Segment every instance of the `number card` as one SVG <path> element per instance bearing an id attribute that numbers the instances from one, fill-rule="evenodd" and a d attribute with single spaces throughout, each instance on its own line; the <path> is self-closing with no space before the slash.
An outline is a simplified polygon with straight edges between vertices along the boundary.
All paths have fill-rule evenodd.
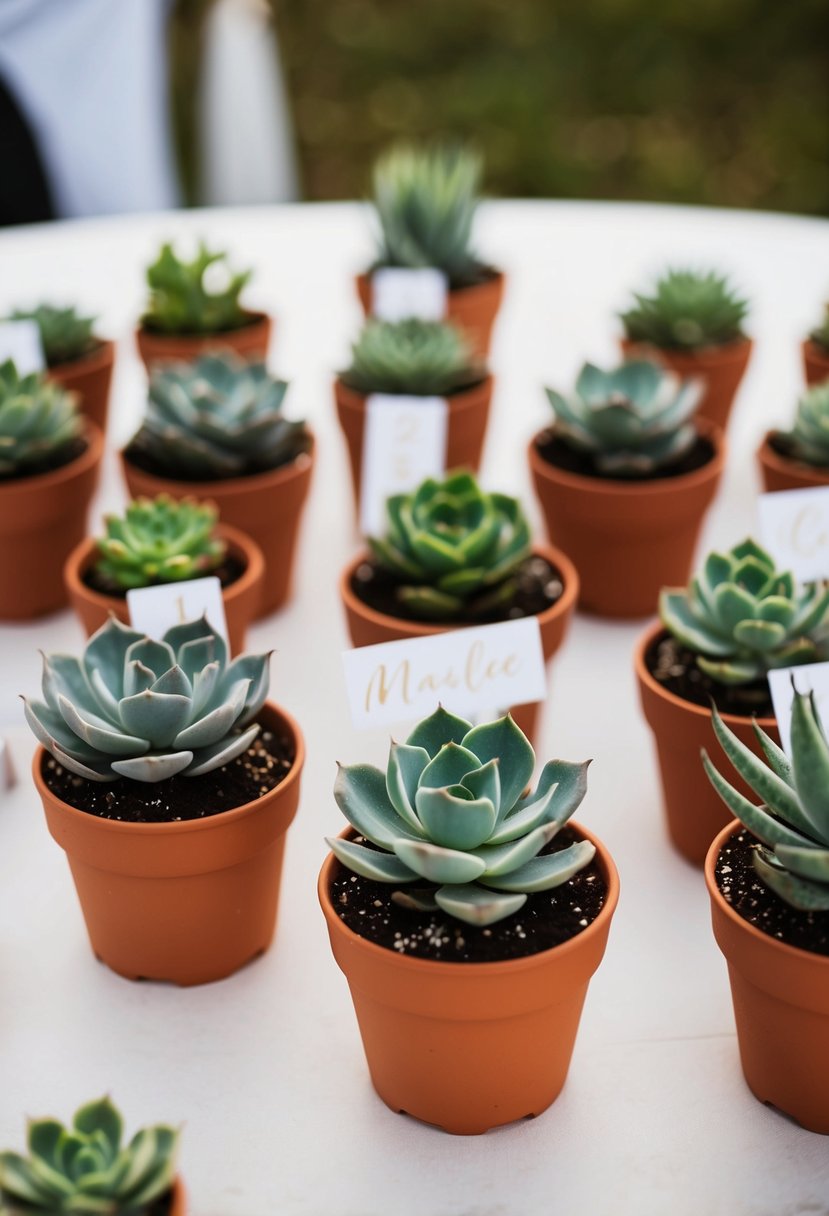
<path id="1" fill-rule="evenodd" d="M 425 320 L 441 320 L 446 316 L 448 297 L 448 282 L 446 276 L 436 268 L 406 268 L 389 267 L 376 269 L 371 276 L 371 314 L 380 320 L 397 321 L 415 317 Z"/>
<path id="2" fill-rule="evenodd" d="M 772 555 L 780 568 L 792 571 L 799 581 L 809 581 L 829 578 L 829 487 L 763 493 L 758 500 L 758 513 L 761 541 Z"/>
<path id="3" fill-rule="evenodd" d="M 434 397 L 411 397 L 396 395 L 372 394 L 367 399 L 363 451 L 360 512 L 360 529 L 364 535 L 378 535 L 385 530 L 385 500 L 391 495 L 412 490 L 427 476 L 441 476 L 445 470 L 448 417 L 448 405 L 445 399 Z"/>
<path id="4" fill-rule="evenodd" d="M 798 692 L 814 692 L 818 713 L 823 723 L 829 722 L 829 662 L 821 662 L 786 668 L 769 670 L 768 678 L 773 704 L 782 746 L 787 755 L 791 755 L 790 732 L 793 697 L 792 679 Z"/>
<path id="5" fill-rule="evenodd" d="M 44 370 L 46 366 L 41 340 L 39 327 L 34 320 L 10 320 L 0 322 L 0 363 L 12 358 L 18 371 L 21 376 Z"/>
<path id="6" fill-rule="evenodd" d="M 228 643 L 228 636 L 220 581 L 216 576 L 130 590 L 127 594 L 127 602 L 132 626 L 153 638 L 161 639 L 166 631 L 175 625 L 198 619 L 205 615 L 213 629 Z"/>

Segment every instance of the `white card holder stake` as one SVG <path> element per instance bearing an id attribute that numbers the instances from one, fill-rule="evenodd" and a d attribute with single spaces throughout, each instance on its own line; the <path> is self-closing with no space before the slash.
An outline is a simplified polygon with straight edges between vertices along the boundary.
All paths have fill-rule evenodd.
<path id="1" fill-rule="evenodd" d="M 428 476 L 441 477 L 445 470 L 448 424 L 448 402 L 443 398 L 372 394 L 367 398 L 363 448 L 359 528 L 364 535 L 379 535 L 385 531 L 386 515 L 385 506 L 388 496 L 413 490 Z"/>

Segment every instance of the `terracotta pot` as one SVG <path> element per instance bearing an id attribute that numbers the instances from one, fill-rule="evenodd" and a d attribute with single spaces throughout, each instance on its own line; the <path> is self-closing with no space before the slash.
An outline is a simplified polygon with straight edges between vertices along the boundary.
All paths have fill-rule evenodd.
<path id="1" fill-rule="evenodd" d="M 0 620 L 28 620 L 66 606 L 67 596 L 62 577 L 63 564 L 68 554 L 86 534 L 88 508 L 97 485 L 104 445 L 102 431 L 88 420 L 85 434 L 87 449 L 73 461 L 51 472 L 0 483 L 0 616 Z"/>
<path id="2" fill-rule="evenodd" d="M 489 353 L 493 326 L 503 298 L 505 275 L 499 271 L 482 283 L 468 287 L 450 290 L 448 294 L 447 319 L 465 332 L 476 355 L 485 359 Z M 372 309 L 371 275 L 367 273 L 357 276 L 356 283 L 357 292 L 365 315 L 371 315 Z"/>
<path id="3" fill-rule="evenodd" d="M 806 384 L 810 386 L 821 383 L 829 378 L 829 352 L 811 339 L 806 339 L 802 345 L 802 354 Z"/>
<path id="4" fill-rule="evenodd" d="M 772 1104 L 808 1130 L 829 1136 L 829 958 L 784 944 L 745 921 L 724 899 L 715 880 L 715 866 L 720 852 L 743 825 L 733 819 L 711 843 L 705 862 L 705 878 L 710 898 L 714 936 L 728 964 L 739 1048 L 744 1075 L 752 1092 L 762 1102 Z"/>
<path id="5" fill-rule="evenodd" d="M 93 949 L 100 960 L 125 978 L 163 980 L 186 986 L 210 982 L 229 976 L 268 947 L 274 933 L 286 832 L 297 810 L 304 753 L 303 739 L 297 723 L 282 709 L 268 702 L 258 717 L 264 728 L 286 732 L 295 742 L 295 760 L 284 782 L 260 798 L 228 811 L 193 821 L 141 824 L 104 819 L 69 806 L 49 791 L 41 775 L 46 751 L 39 746 L 33 759 L 33 773 L 51 835 L 66 852 Z"/>
<path id="6" fill-rule="evenodd" d="M 829 467 L 823 469 L 805 462 L 781 454 L 772 446 L 771 439 L 774 432 L 770 431 L 766 435 L 757 453 L 764 490 L 768 492 L 821 487 L 829 484 Z"/>
<path id="7" fill-rule="evenodd" d="M 187 1210 L 187 1198 L 185 1188 L 183 1182 L 180 1177 L 176 1177 L 171 1192 L 168 1216 L 186 1216 Z"/>
<path id="8" fill-rule="evenodd" d="M 187 497 L 212 500 L 217 506 L 223 522 L 245 533 L 257 543 L 264 557 L 265 569 L 258 615 L 265 616 L 281 607 L 289 597 L 301 518 L 310 485 L 316 446 L 312 437 L 311 448 L 288 465 L 262 473 L 206 482 L 177 481 L 147 473 L 129 461 L 122 451 L 121 458 L 124 478 L 131 497 L 154 497 L 165 492 L 177 500 Z"/>
<path id="9" fill-rule="evenodd" d="M 724 345 L 707 347 L 695 352 L 668 350 L 623 338 L 620 343 L 625 357 L 639 356 L 649 358 L 674 371 L 682 378 L 699 377 L 705 379 L 706 387 L 696 415 L 713 423 L 722 430 L 726 429 L 733 402 L 749 361 L 753 345 L 751 339 L 745 338 Z"/>
<path id="10" fill-rule="evenodd" d="M 710 709 L 686 701 L 664 688 L 652 675 L 645 662 L 645 656 L 654 641 L 666 632 L 658 620 L 642 635 L 635 652 L 635 670 L 643 713 L 653 733 L 661 777 L 664 807 L 670 839 L 681 855 L 693 865 L 702 866 L 712 839 L 731 818 L 731 814 L 712 786 L 702 766 L 700 755 L 703 746 L 713 758 L 722 755 L 712 726 Z M 751 716 L 722 714 L 722 719 L 743 743 L 760 757 L 762 751 L 753 731 Z M 776 741 L 781 742 L 774 717 L 757 719 L 757 724 Z M 736 772 L 729 772 L 729 780 L 746 797 L 754 797 L 753 792 Z"/>
<path id="11" fill-rule="evenodd" d="M 220 523 L 217 529 L 217 535 L 227 543 L 229 555 L 244 565 L 243 573 L 231 584 L 222 590 L 231 654 L 244 652 L 247 627 L 258 613 L 264 574 L 264 559 L 258 545 L 243 533 Z M 85 583 L 84 578 L 99 556 L 96 538 L 87 538 L 71 552 L 64 566 L 64 577 L 70 602 L 88 637 L 102 626 L 111 614 L 124 624 L 130 624 L 126 598 L 97 592 Z"/>
<path id="12" fill-rule="evenodd" d="M 375 611 L 356 596 L 351 587 L 352 577 L 358 566 L 369 559 L 364 551 L 344 569 L 340 579 L 340 596 L 345 609 L 348 632 L 352 645 L 358 647 L 408 638 L 431 636 L 449 631 L 459 626 L 406 620 Z M 538 616 L 544 659 L 549 662 L 563 642 L 574 610 L 578 595 L 579 579 L 574 565 L 564 553 L 547 545 L 535 545 L 532 554 L 543 558 L 559 571 L 564 590 L 557 602 Z M 531 740 L 535 737 L 540 703 L 528 703 L 511 707 L 512 716 L 521 729 Z"/>
<path id="13" fill-rule="evenodd" d="M 448 413 L 446 469 L 465 467 L 477 473 L 480 465 L 493 389 L 493 377 L 488 375 L 483 382 L 465 391 L 447 397 Z M 359 508 L 367 395 L 348 388 L 338 377 L 333 384 L 339 422 L 345 437 L 350 465 L 355 501 Z"/>
<path id="14" fill-rule="evenodd" d="M 268 315 L 260 312 L 249 312 L 247 323 L 235 329 L 213 334 L 168 334 L 153 332 L 140 325 L 136 332 L 136 342 L 139 355 L 149 373 L 153 364 L 170 360 L 190 362 L 208 353 L 230 350 L 248 361 L 266 361 L 272 330 L 272 321 Z"/>
<path id="15" fill-rule="evenodd" d="M 102 431 L 106 431 L 110 388 L 115 358 L 115 342 L 108 340 L 98 340 L 96 347 L 89 354 L 53 366 L 48 369 L 48 377 L 58 383 L 64 388 L 79 395 L 81 410 L 87 417 L 91 418 Z"/>
<path id="16" fill-rule="evenodd" d="M 642 482 L 591 477 L 562 470 L 544 460 L 537 447 L 542 431 L 529 444 L 528 457 L 534 487 L 542 509 L 550 539 L 569 554 L 578 570 L 581 586 L 579 608 L 613 618 L 640 618 L 654 612 L 662 585 L 684 585 L 688 579 L 703 517 L 715 494 L 724 465 L 725 443 L 721 431 L 707 422 L 698 423 L 699 433 L 713 445 L 713 456 L 705 466 L 689 473 Z"/>

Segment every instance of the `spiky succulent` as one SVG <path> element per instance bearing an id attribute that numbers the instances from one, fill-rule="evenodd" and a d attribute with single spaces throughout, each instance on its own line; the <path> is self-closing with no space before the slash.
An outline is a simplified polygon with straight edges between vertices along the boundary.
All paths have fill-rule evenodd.
<path id="1" fill-rule="evenodd" d="M 153 1202 L 169 1191 L 174 1181 L 179 1131 L 162 1125 L 140 1129 L 126 1145 L 122 1145 L 123 1118 L 107 1096 L 78 1108 L 70 1128 L 51 1118 L 29 1120 L 27 1138 L 29 1157 L 11 1151 L 0 1153 L 0 1197 L 14 1205 L 12 1212 L 70 1213 L 74 1216 L 126 1216 L 145 1212 Z"/>
<path id="2" fill-rule="evenodd" d="M 482 381 L 486 374 L 462 333 L 450 324 L 413 318 L 395 322 L 368 319 L 352 349 L 351 365 L 339 377 L 346 385 L 361 393 L 407 394 L 417 396 L 445 396 Z"/>
<path id="3" fill-rule="evenodd" d="M 146 276 L 150 292 L 148 306 L 142 321 L 145 327 L 157 332 L 181 334 L 213 334 L 235 329 L 245 323 L 247 315 L 239 302 L 240 293 L 251 277 L 253 271 L 232 272 L 224 266 L 224 282 L 210 290 L 206 278 L 207 272 L 225 262 L 228 255 L 223 251 L 211 252 L 203 242 L 199 242 L 198 252 L 191 262 L 179 259 L 170 243 L 163 244 L 156 261 L 147 268 Z"/>
<path id="4" fill-rule="evenodd" d="M 576 382 L 574 394 L 568 399 L 552 389 L 545 390 L 556 415 L 555 432 L 564 442 L 589 458 L 598 472 L 620 477 L 649 474 L 674 464 L 693 447 L 698 435 L 691 420 L 702 396 L 702 384 L 695 380 L 680 380 L 675 374 L 647 361 L 631 361 L 606 372 L 588 362 L 582 367 Z"/>
<path id="5" fill-rule="evenodd" d="M 820 325 L 810 333 L 810 339 L 825 350 L 829 352 L 829 303 L 827 303 L 824 310 L 823 318 Z"/>
<path id="6" fill-rule="evenodd" d="M 365 763 L 339 768 L 334 790 L 336 802 L 356 832 L 376 848 L 350 840 L 329 837 L 327 842 L 343 865 L 366 878 L 394 885 L 429 884 L 426 890 L 396 891 L 390 896 L 396 903 L 425 910 L 437 907 L 468 924 L 485 926 L 515 913 L 525 904 L 528 894 L 560 886 L 590 862 L 595 852 L 593 844 L 583 840 L 555 853 L 539 856 L 581 802 L 586 791 L 588 763 L 547 762 L 534 792 L 525 794 L 536 760 L 531 745 L 510 716 L 475 727 L 441 708 L 417 725 L 404 745 L 392 741 L 386 773 Z"/>
<path id="7" fill-rule="evenodd" d="M 190 480 L 212 480 L 261 472 L 286 464 L 308 448 L 309 440 L 304 423 L 287 420 L 281 410 L 288 383 L 271 377 L 263 363 L 250 364 L 231 354 L 205 356 L 191 363 L 173 363 L 155 367 L 151 373 L 148 406 L 140 429 L 127 448 L 127 455 L 141 457 L 160 473 Z"/>
<path id="8" fill-rule="evenodd" d="M 164 493 L 153 500 L 140 498 L 129 503 L 123 515 L 105 516 L 106 535 L 96 540 L 100 556 L 94 566 L 99 579 L 122 591 L 154 584 L 189 580 L 206 576 L 219 565 L 226 552 L 226 544 L 215 535 L 218 513 L 214 505 L 187 498 L 177 501 Z"/>
<path id="9" fill-rule="evenodd" d="M 809 464 L 819 467 L 829 467 L 829 382 L 815 385 L 805 391 L 798 402 L 795 423 L 791 431 L 776 432 L 776 437 L 785 447 L 788 454 Z"/>
<path id="10" fill-rule="evenodd" d="M 666 630 L 696 654 L 698 667 L 719 683 L 734 685 L 749 683 L 764 676 L 769 669 L 797 665 L 829 657 L 829 585 L 820 582 L 798 590 L 792 573 L 777 571 L 773 558 L 755 542 L 748 538 L 726 553 L 711 552 L 687 589 L 666 587 L 660 594 L 659 613 Z"/>
<path id="11" fill-rule="evenodd" d="M 729 761 L 763 803 L 755 806 L 738 791 L 717 771 L 703 750 L 703 762 L 709 778 L 726 805 L 760 842 L 752 861 L 761 880 L 791 906 L 808 912 L 829 910 L 829 746 L 812 694 L 798 692 L 792 679 L 794 694 L 791 722 L 791 760 L 755 722 L 753 727 L 766 758 L 765 764 L 731 732 L 714 708 L 712 716 L 715 733 Z"/>
<path id="12" fill-rule="evenodd" d="M 667 349 L 694 350 L 705 347 L 723 345 L 743 337 L 742 324 L 748 312 L 748 302 L 737 294 L 725 277 L 713 271 L 703 272 L 686 269 L 669 269 L 657 282 L 652 294 L 634 293 L 635 305 L 620 315 L 629 339 Z"/>
<path id="13" fill-rule="evenodd" d="M 24 474 L 31 469 L 56 466 L 83 431 L 83 423 L 74 396 L 38 372 L 20 377 L 13 360 L 6 360 L 0 367 L 0 479 Z"/>
<path id="14" fill-rule="evenodd" d="M 79 358 L 95 347 L 96 343 L 93 333 L 95 318 L 82 316 L 74 307 L 61 308 L 46 304 L 30 310 L 16 310 L 11 315 L 11 320 L 33 320 L 38 325 L 44 356 L 50 367 Z"/>
<path id="15" fill-rule="evenodd" d="M 176 775 L 197 776 L 226 764 L 248 748 L 260 728 L 251 722 L 267 698 L 269 655 L 243 655 L 228 663 L 226 644 L 204 618 L 170 628 L 161 641 L 153 640 L 111 618 L 88 641 L 82 658 L 61 654 L 43 655 L 42 701 L 24 700 L 26 719 L 37 738 L 63 767 L 91 781 L 108 782 L 123 776 L 141 782 L 157 782 Z"/>
<path id="16" fill-rule="evenodd" d="M 424 618 L 453 618 L 462 614 L 474 618 L 512 599 L 515 589 L 514 572 L 530 552 L 530 529 L 518 499 L 501 494 L 483 492 L 471 472 L 451 472 L 443 482 L 428 477 L 411 493 L 391 496 L 386 503 L 388 530 L 384 537 L 367 539 L 376 563 L 398 580 L 397 597 L 414 615 Z"/>

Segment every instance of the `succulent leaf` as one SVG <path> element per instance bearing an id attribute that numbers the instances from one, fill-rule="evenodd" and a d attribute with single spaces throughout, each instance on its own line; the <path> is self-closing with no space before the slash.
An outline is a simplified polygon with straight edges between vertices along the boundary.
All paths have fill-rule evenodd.
<path id="1" fill-rule="evenodd" d="M 45 359 L 49 368 L 79 358 L 90 352 L 97 344 L 93 332 L 95 318 L 80 315 L 74 307 L 65 308 L 43 304 L 30 310 L 18 309 L 11 313 L 9 319 L 14 321 L 31 320 L 37 324 Z"/>
<path id="2" fill-rule="evenodd" d="M 9 359 L 0 364 L 0 481 L 41 469 L 48 470 L 66 462 L 83 432 L 83 421 L 74 396 L 41 373 L 20 376 L 13 361 Z"/>
<path id="3" fill-rule="evenodd" d="M 225 252 L 210 252 L 204 243 L 200 241 L 196 257 L 190 263 L 179 258 L 170 243 L 163 244 L 156 261 L 147 268 L 146 276 L 150 294 L 147 310 L 142 320 L 147 329 L 164 333 L 187 334 L 221 333 L 237 328 L 245 323 L 247 315 L 239 302 L 240 293 L 251 277 L 252 271 L 232 272 L 223 266 L 225 281 L 217 290 L 210 290 L 205 280 L 206 272 L 226 262 L 227 256 Z"/>
<path id="4" fill-rule="evenodd" d="M 486 375 L 486 369 L 477 359 L 464 335 L 450 323 L 412 318 L 394 322 L 369 318 L 352 347 L 350 365 L 339 376 L 345 385 L 362 394 L 379 394 L 445 397 L 481 383 Z"/>
<path id="5" fill-rule="evenodd" d="M 226 554 L 226 544 L 215 535 L 218 513 L 214 505 L 186 498 L 178 502 L 165 493 L 152 500 L 140 498 L 130 503 L 122 517 L 112 515 L 105 517 L 106 535 L 97 541 L 100 556 L 95 564 L 96 575 L 103 583 L 122 591 L 162 583 L 189 580 L 206 576 L 220 564 Z"/>
<path id="6" fill-rule="evenodd" d="M 635 305 L 621 315 L 627 338 L 666 349 L 692 350 L 729 343 L 744 337 L 742 324 L 748 312 L 748 303 L 736 294 L 726 278 L 713 271 L 701 272 L 685 269 L 669 269 L 657 282 L 652 294 L 634 293 Z"/>

